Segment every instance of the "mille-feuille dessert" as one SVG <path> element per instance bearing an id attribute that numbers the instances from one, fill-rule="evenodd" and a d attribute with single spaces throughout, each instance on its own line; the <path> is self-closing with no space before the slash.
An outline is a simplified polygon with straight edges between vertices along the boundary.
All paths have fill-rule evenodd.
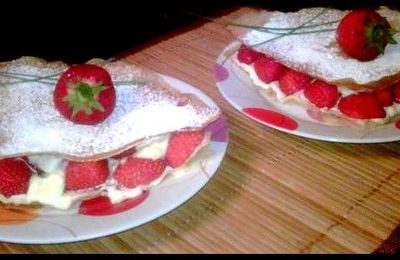
<path id="1" fill-rule="evenodd" d="M 221 112 L 216 108 L 211 108 L 194 95 L 182 93 L 170 86 L 157 74 L 124 61 L 107 62 L 98 58 L 85 64 L 69 66 L 61 62 L 49 62 L 31 57 L 24 57 L 17 60 L 0 64 L 0 202 L 16 204 L 39 204 L 67 210 L 75 201 L 98 196 L 107 196 L 113 204 L 138 196 L 143 192 L 158 184 L 168 175 L 178 171 L 183 171 L 188 162 L 193 163 L 199 151 L 207 146 L 210 135 L 204 128 L 217 118 Z"/>
<path id="2" fill-rule="evenodd" d="M 400 41 L 400 12 L 381 6 L 377 11 L 368 9 L 345 11 L 328 8 L 306 8 L 296 12 L 260 11 L 247 14 L 229 23 L 228 27 L 237 40 L 236 51 L 231 58 L 235 66 L 247 72 L 253 83 L 258 89 L 261 95 L 269 100 L 281 102 L 284 106 L 285 102 L 296 102 L 306 109 L 312 109 L 320 112 L 323 122 L 335 124 L 348 124 L 366 126 L 383 125 L 400 118 L 400 44 L 396 43 Z"/>

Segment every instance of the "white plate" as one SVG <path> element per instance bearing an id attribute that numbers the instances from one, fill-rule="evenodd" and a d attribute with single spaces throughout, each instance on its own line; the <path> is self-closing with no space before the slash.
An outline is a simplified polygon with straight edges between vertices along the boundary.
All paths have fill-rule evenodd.
<path id="1" fill-rule="evenodd" d="M 20 207 L 10 208 L 0 205 L 0 240 L 6 242 L 35 244 L 71 242 L 85 240 L 117 233 L 136 227 L 159 217 L 176 208 L 196 194 L 210 179 L 214 175 L 222 161 L 226 151 L 228 142 L 228 130 L 226 120 L 222 117 L 208 127 L 212 133 L 211 143 L 212 155 L 204 158 L 203 171 L 192 169 L 187 170 L 183 176 L 168 178 L 158 186 L 155 187 L 138 201 L 138 199 L 129 200 L 106 210 L 98 200 L 86 208 L 92 208 L 90 215 L 80 213 L 79 204 L 67 212 L 48 208 L 42 208 L 34 210 L 30 208 L 26 209 Z M 213 101 L 198 89 L 186 83 L 167 76 L 162 76 L 170 85 L 181 91 L 195 94 L 211 107 L 218 107 Z M 95 211 L 92 207 L 100 207 L 100 211 Z"/>
<path id="2" fill-rule="evenodd" d="M 352 143 L 375 143 L 400 141 L 400 121 L 382 126 L 371 128 L 351 127 L 347 126 L 329 125 L 315 119 L 317 115 L 313 115 L 310 111 L 307 111 L 294 104 L 290 105 L 283 105 L 278 102 L 268 101 L 259 94 L 257 89 L 252 83 L 247 73 L 241 70 L 229 59 L 225 63 L 225 52 L 235 47 L 235 42 L 225 48 L 218 58 L 214 68 L 214 74 L 217 86 L 220 92 L 227 101 L 236 109 L 245 115 L 264 125 L 292 134 L 304 137 L 315 139 L 335 142 Z"/>

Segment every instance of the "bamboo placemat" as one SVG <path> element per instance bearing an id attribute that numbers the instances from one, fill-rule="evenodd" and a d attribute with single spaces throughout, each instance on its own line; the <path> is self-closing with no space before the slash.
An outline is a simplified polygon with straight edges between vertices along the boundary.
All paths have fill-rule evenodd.
<path id="1" fill-rule="evenodd" d="M 391 252 L 398 249 L 398 237 L 392 236 L 390 244 L 382 244 L 400 223 L 400 143 L 376 144 L 349 144 L 331 143 L 301 138 L 263 126 L 243 116 L 224 100 L 215 86 L 212 69 L 218 55 L 233 38 L 220 24 L 207 23 L 199 27 L 159 42 L 127 56 L 127 60 L 177 78 L 196 86 L 214 99 L 220 106 L 230 125 L 230 141 L 227 154 L 218 172 L 198 194 L 182 206 L 168 214 L 143 226 L 116 235 L 84 242 L 59 245 L 26 246 L 0 243 L 0 252 L 68 253 L 75 252 L 113 252 L 168 253 L 175 252 L 196 253 L 200 252 L 215 253 L 231 252 L 290 253 L 370 253 L 379 248 L 380 252 Z M 242 8 L 228 15 L 229 19 L 250 11 L 250 8 Z"/>

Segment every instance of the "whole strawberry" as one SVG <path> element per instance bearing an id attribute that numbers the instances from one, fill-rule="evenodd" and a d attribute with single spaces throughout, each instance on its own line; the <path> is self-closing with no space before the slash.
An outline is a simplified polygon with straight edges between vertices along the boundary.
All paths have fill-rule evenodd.
<path id="1" fill-rule="evenodd" d="M 68 161 L 65 169 L 66 191 L 74 191 L 86 189 L 90 188 L 94 188 L 99 185 L 103 184 L 109 176 L 109 171 L 108 164 L 107 160 L 98 160 L 100 161 L 84 162 L 80 162 Z"/>
<path id="2" fill-rule="evenodd" d="M 32 174 L 32 169 L 24 158 L 9 158 L 0 160 L 0 194 L 6 197 L 9 197 L 14 195 L 23 194 L 28 191 L 30 179 Z"/>
<path id="3" fill-rule="evenodd" d="M 76 123 L 91 125 L 99 123 L 105 120 L 113 111 L 115 107 L 116 92 L 109 74 L 105 69 L 98 66 L 89 64 L 85 64 L 81 65 L 76 65 L 71 67 L 61 75 L 54 90 L 53 97 L 54 104 L 58 111 L 66 118 Z"/>
<path id="4" fill-rule="evenodd" d="M 396 32 L 390 25 L 387 20 L 375 11 L 367 9 L 353 10 L 343 17 L 338 26 L 336 32 L 336 39 L 341 49 L 350 57 L 363 61 L 368 61 L 374 59 L 379 55 L 384 52 L 387 43 L 394 44 L 398 43 L 394 40 L 393 36 Z"/>

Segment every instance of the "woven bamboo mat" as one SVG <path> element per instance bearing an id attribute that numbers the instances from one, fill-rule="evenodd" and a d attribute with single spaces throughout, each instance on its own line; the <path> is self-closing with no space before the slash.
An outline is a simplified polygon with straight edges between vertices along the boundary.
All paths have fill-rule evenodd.
<path id="1" fill-rule="evenodd" d="M 230 128 L 230 143 L 226 157 L 214 178 L 194 197 L 182 206 L 168 214 L 146 225 L 112 236 L 84 242 L 49 246 L 32 246 L 0 244 L 0 252 L 56 252 L 60 253 L 83 252 L 139 252 L 143 253 L 200 252 L 220 253 L 225 252 L 298 253 L 369 253 L 379 248 L 400 223 L 400 143 L 378 144 L 350 144 L 330 143 L 306 139 L 283 133 L 263 126 L 243 116 L 229 105 L 218 92 L 214 82 L 212 69 L 218 55 L 233 38 L 220 24 L 207 23 L 197 28 L 179 34 L 128 55 L 126 59 L 164 74 L 170 75 L 196 86 L 214 99 L 220 106 L 227 117 Z M 231 19 L 252 9 L 242 8 L 228 15 Z"/>

